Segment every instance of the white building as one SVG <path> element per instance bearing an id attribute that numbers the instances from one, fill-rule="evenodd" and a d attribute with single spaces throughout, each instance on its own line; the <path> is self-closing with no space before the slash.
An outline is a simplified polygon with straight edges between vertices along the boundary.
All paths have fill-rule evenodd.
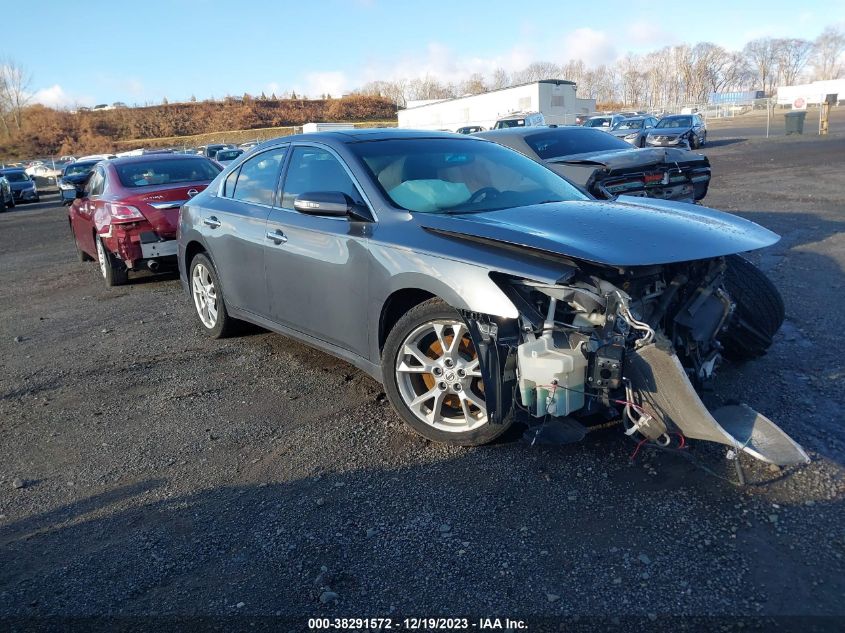
<path id="1" fill-rule="evenodd" d="M 777 101 L 778 105 L 791 105 L 799 98 L 803 98 L 808 105 L 817 105 L 824 101 L 827 94 L 838 94 L 837 98 L 839 102 L 845 100 L 845 79 L 838 79 L 836 80 L 829 80 L 815 81 L 811 83 L 789 86 L 779 86 L 777 92 Z"/>
<path id="2" fill-rule="evenodd" d="M 490 129 L 497 119 L 515 112 L 541 112 L 547 124 L 573 124 L 576 115 L 595 112 L 596 104 L 594 99 L 581 99 L 576 96 L 576 82 L 564 80 L 541 80 L 475 95 L 429 102 L 409 102 L 409 107 L 398 111 L 398 127 L 406 128 L 454 131 L 463 126 L 478 125 Z"/>

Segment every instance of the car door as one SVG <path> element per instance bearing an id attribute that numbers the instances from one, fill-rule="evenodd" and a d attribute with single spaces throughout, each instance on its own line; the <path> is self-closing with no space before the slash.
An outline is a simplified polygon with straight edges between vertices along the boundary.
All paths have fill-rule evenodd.
<path id="1" fill-rule="evenodd" d="M 299 194 L 310 192 L 341 191 L 364 206 L 364 199 L 349 170 L 335 153 L 326 147 L 313 144 L 298 144 L 292 147 L 277 205 L 271 212 L 266 227 L 265 257 L 268 293 L 273 321 L 353 352 L 364 358 L 368 358 L 368 276 L 370 260 L 367 236 L 369 223 L 348 217 L 329 217 L 304 214 L 294 209 L 294 201 Z"/>
<path id="2" fill-rule="evenodd" d="M 276 196 L 281 168 L 289 147 L 285 144 L 259 153 L 243 163 L 226 177 L 216 195 L 211 197 L 202 211 L 201 231 L 217 271 L 227 304 L 265 318 L 271 316 L 265 283 L 264 243 L 266 222 Z"/>
<path id="3" fill-rule="evenodd" d="M 74 233 L 81 248 L 90 254 L 96 254 L 96 246 L 94 240 L 95 229 L 94 217 L 105 187 L 105 175 L 102 167 L 97 166 L 94 170 L 85 187 L 83 197 L 74 201 L 72 205 L 73 211 L 71 215 Z"/>

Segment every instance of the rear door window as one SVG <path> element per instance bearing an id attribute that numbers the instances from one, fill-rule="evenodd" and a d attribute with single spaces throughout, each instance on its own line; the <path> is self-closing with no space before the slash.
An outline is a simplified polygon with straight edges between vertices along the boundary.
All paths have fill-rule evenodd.
<path id="1" fill-rule="evenodd" d="M 251 158 L 243 163 L 239 171 L 231 197 L 239 201 L 273 206 L 281 166 L 288 147 L 281 147 L 264 152 Z M 225 186 L 228 188 L 230 175 Z M 230 195 L 227 190 L 226 195 Z"/>

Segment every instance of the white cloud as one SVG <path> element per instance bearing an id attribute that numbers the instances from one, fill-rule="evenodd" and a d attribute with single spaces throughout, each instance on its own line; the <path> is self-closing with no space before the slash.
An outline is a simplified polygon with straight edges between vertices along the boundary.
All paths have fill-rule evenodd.
<path id="1" fill-rule="evenodd" d="M 349 81 L 345 73 L 338 71 L 329 71 L 327 72 L 318 72 L 310 73 L 305 76 L 305 88 L 296 92 L 303 92 L 308 96 L 314 98 L 327 94 L 337 97 L 351 88 Z"/>
<path id="2" fill-rule="evenodd" d="M 647 20 L 639 20 L 631 23 L 627 28 L 627 36 L 626 41 L 636 47 L 641 47 L 650 50 L 654 50 L 677 42 L 677 37 L 660 26 L 655 21 Z"/>
<path id="3" fill-rule="evenodd" d="M 613 42 L 618 36 L 611 36 L 606 32 L 584 27 L 575 30 L 564 38 L 563 47 L 564 52 L 562 59 L 582 59 L 588 68 L 611 63 L 618 58 L 619 54 Z"/>
<path id="4" fill-rule="evenodd" d="M 78 105 L 93 105 L 94 101 L 91 97 L 68 94 L 58 83 L 52 86 L 36 91 L 31 97 L 32 102 L 55 108 L 65 108 Z"/>

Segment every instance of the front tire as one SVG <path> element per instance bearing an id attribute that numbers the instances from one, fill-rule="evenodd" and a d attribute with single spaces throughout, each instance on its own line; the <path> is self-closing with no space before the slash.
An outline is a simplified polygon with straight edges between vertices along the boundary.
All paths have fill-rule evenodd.
<path id="1" fill-rule="evenodd" d="M 237 321 L 228 315 L 222 293 L 218 275 L 210 259 L 204 254 L 198 254 L 191 261 L 189 273 L 190 292 L 197 316 L 204 332 L 212 338 L 224 338 L 232 334 L 236 330 Z"/>
<path id="2" fill-rule="evenodd" d="M 100 236 L 96 236 L 95 239 L 97 250 L 99 269 L 107 287 L 112 287 L 126 284 L 128 281 L 128 271 L 123 262 L 118 259 L 107 249 Z"/>
<path id="3" fill-rule="evenodd" d="M 442 300 L 431 299 L 416 306 L 400 318 L 387 337 L 382 356 L 382 365 L 386 391 L 391 403 L 402 418 L 412 429 L 424 437 L 435 442 L 465 446 L 481 445 L 492 441 L 507 430 L 509 423 L 492 424 L 487 415 L 480 361 L 463 318 Z"/>
<path id="4" fill-rule="evenodd" d="M 729 255 L 726 259 L 725 287 L 736 305 L 735 313 L 727 330 L 721 339 L 727 357 L 737 360 L 748 360 L 762 356 L 772 344 L 774 336 L 781 326 L 785 317 L 785 309 L 783 300 L 777 288 L 765 274 L 751 262 L 738 255 Z"/>

